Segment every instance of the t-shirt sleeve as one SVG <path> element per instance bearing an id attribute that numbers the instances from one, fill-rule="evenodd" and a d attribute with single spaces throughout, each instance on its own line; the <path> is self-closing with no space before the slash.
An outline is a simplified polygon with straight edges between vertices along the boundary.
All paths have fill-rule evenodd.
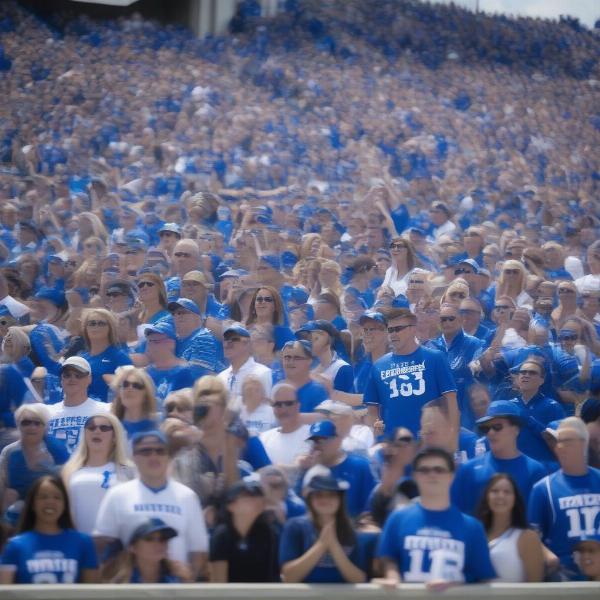
<path id="1" fill-rule="evenodd" d="M 435 376 L 439 389 L 439 393 L 442 394 L 456 391 L 457 387 L 447 359 L 443 354 L 437 353 Z"/>
<path id="2" fill-rule="evenodd" d="M 98 566 L 98 562 L 94 543 L 91 536 L 84 534 L 79 534 L 82 538 L 82 550 L 80 560 L 80 569 L 96 569 Z"/>
<path id="3" fill-rule="evenodd" d="M 186 530 L 185 534 L 187 541 L 187 547 L 190 552 L 208 552 L 209 548 L 209 540 L 205 522 L 201 508 L 200 501 L 194 492 L 189 494 L 184 510 L 186 511 L 187 519 Z"/>
<path id="4" fill-rule="evenodd" d="M 545 485 L 545 481 L 541 479 L 533 488 L 529 498 L 527 515 L 530 527 L 543 536 L 547 528 L 547 498 Z"/>
<path id="5" fill-rule="evenodd" d="M 401 536 L 399 535 L 401 528 L 401 516 L 399 512 L 391 513 L 386 522 L 380 536 L 376 552 L 376 557 L 381 558 L 385 557 L 390 559 L 397 560 L 398 548 Z"/>
<path id="6" fill-rule="evenodd" d="M 303 553 L 303 543 L 302 528 L 299 522 L 294 519 L 290 519 L 285 525 L 282 533 L 279 551 L 279 562 L 281 566 L 288 562 L 299 558 Z"/>
<path id="7" fill-rule="evenodd" d="M 6 544 L 3 552 L 0 556 L 0 567 L 17 567 L 19 563 L 20 555 L 21 554 L 19 545 L 17 540 L 13 539 Z"/>
<path id="8" fill-rule="evenodd" d="M 354 393 L 354 375 L 352 367 L 349 365 L 343 365 L 338 371 L 334 380 L 333 385 L 334 389 L 344 392 L 350 393 Z"/>
<path id="9" fill-rule="evenodd" d="M 363 401 L 366 404 L 379 405 L 381 404 L 381 400 L 378 393 L 376 380 L 375 373 L 375 368 L 376 367 L 372 366 L 367 376 L 366 381 L 364 392 Z"/>
<path id="10" fill-rule="evenodd" d="M 466 542 L 465 576 L 468 583 L 495 579 L 497 576 L 490 557 L 488 543 L 481 523 L 473 519 L 469 530 L 469 537 Z"/>
<path id="11" fill-rule="evenodd" d="M 255 471 L 263 467 L 271 464 L 271 461 L 268 456 L 262 442 L 259 437 L 251 436 L 248 440 L 242 458 L 250 464 Z"/>

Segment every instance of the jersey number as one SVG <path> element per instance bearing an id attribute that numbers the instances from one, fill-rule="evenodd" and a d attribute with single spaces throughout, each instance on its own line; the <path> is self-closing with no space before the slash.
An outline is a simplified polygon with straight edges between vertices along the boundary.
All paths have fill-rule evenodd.
<path id="1" fill-rule="evenodd" d="M 405 582 L 425 582 L 431 580 L 439 580 L 461 582 L 464 580 L 463 574 L 464 558 L 462 554 L 443 549 L 428 551 L 430 560 L 430 565 L 429 572 L 423 571 L 425 556 L 425 551 L 421 549 L 414 549 L 409 551 L 410 557 L 410 569 L 402 575 Z"/>
<path id="2" fill-rule="evenodd" d="M 423 373 L 420 371 L 416 371 L 412 373 L 414 381 L 411 381 L 410 375 L 399 375 L 397 379 L 393 378 L 389 383 L 391 391 L 390 398 L 394 398 L 400 396 L 408 397 L 414 395 L 422 395 L 425 391 L 425 382 L 423 378 Z M 400 380 L 400 384 L 398 386 L 398 380 Z"/>
<path id="3" fill-rule="evenodd" d="M 32 584 L 54 584 L 61 583 L 58 579 L 57 573 L 48 572 L 46 573 L 41 573 L 35 574 L 32 578 Z M 68 584 L 75 583 L 75 574 L 68 572 L 64 572 L 62 577 L 62 584 Z"/>
<path id="4" fill-rule="evenodd" d="M 600 528 L 596 531 L 595 521 L 600 511 L 600 506 L 590 506 L 588 507 L 577 508 L 566 510 L 565 512 L 569 519 L 569 530 L 567 534 L 569 538 L 579 538 L 585 535 L 586 536 L 595 535 L 596 533 L 600 533 Z"/>

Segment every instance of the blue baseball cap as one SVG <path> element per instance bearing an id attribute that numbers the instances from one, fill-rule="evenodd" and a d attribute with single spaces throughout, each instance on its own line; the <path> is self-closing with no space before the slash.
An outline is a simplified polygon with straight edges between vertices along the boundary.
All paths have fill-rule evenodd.
<path id="1" fill-rule="evenodd" d="M 230 334 L 238 335 L 244 337 L 250 338 L 250 333 L 246 328 L 239 324 L 233 324 L 224 330 L 223 335 L 224 337 Z"/>
<path id="2" fill-rule="evenodd" d="M 160 227 L 158 231 L 159 235 L 163 232 L 171 232 L 177 234 L 180 238 L 182 237 L 181 228 L 177 223 L 171 222 L 169 223 L 165 223 Z"/>
<path id="3" fill-rule="evenodd" d="M 232 278 L 238 278 L 245 275 L 248 275 L 248 271 L 246 271 L 242 269 L 229 269 L 220 275 L 220 279 L 223 279 L 231 277 Z"/>
<path id="4" fill-rule="evenodd" d="M 132 448 L 134 448 L 141 443 L 146 440 L 150 438 L 157 440 L 160 444 L 164 445 L 168 445 L 168 440 L 164 433 L 159 430 L 149 430 L 135 433 L 131 438 L 131 444 Z"/>
<path id="5" fill-rule="evenodd" d="M 329 491 L 342 492 L 347 491 L 350 487 L 349 482 L 341 479 L 337 479 L 333 474 L 330 469 L 322 465 L 316 465 L 307 471 L 302 481 L 302 488 L 305 495 L 315 491 Z"/>
<path id="6" fill-rule="evenodd" d="M 193 300 L 186 298 L 180 298 L 175 301 L 169 302 L 168 309 L 170 312 L 174 312 L 178 308 L 182 308 L 191 312 L 197 315 L 201 315 L 201 312 L 198 306 Z"/>
<path id="7" fill-rule="evenodd" d="M 408 298 L 401 294 L 394 298 L 391 304 L 392 307 L 397 308 L 410 308 L 410 304 Z"/>
<path id="8" fill-rule="evenodd" d="M 339 332 L 336 327 L 326 320 L 322 319 L 316 319 L 318 320 L 307 321 L 301 328 L 297 330 L 296 335 L 300 333 L 318 331 L 323 331 L 327 333 L 330 337 L 335 338 L 339 337 Z"/>
<path id="9" fill-rule="evenodd" d="M 288 250 L 285 251 L 280 254 L 280 260 L 282 264 L 286 267 L 290 268 L 294 266 L 298 261 L 298 256 L 292 252 Z"/>
<path id="10" fill-rule="evenodd" d="M 144 330 L 144 335 L 147 337 L 152 334 L 161 334 L 166 335 L 173 340 L 177 339 L 176 333 L 173 325 L 168 321 L 163 321 L 151 325 L 147 325 Z"/>
<path id="11" fill-rule="evenodd" d="M 228 489 L 225 496 L 225 502 L 228 504 L 234 501 L 241 496 L 264 497 L 264 492 L 259 478 L 251 475 L 240 479 Z"/>
<path id="12" fill-rule="evenodd" d="M 481 425 L 496 418 L 507 418 L 516 421 L 520 426 L 522 423 L 522 415 L 519 406 L 514 402 L 506 400 L 501 400 L 490 403 L 485 416 L 476 421 L 476 425 Z"/>
<path id="13" fill-rule="evenodd" d="M 281 262 L 279 257 L 275 255 L 268 254 L 260 256 L 260 260 L 262 262 L 267 263 L 268 266 L 278 271 L 281 269 Z"/>
<path id="14" fill-rule="evenodd" d="M 461 260 L 455 265 L 458 266 L 465 264 L 470 266 L 473 270 L 475 274 L 478 274 L 480 269 L 479 265 L 475 260 L 470 258 L 466 258 L 466 259 Z"/>
<path id="15" fill-rule="evenodd" d="M 168 540 L 177 536 L 178 536 L 178 532 L 173 528 L 167 525 L 162 519 L 154 517 L 156 518 L 149 518 L 138 526 L 133 532 L 128 543 L 133 544 L 138 540 L 146 537 L 154 533 L 161 533 L 163 539 Z"/>
<path id="16" fill-rule="evenodd" d="M 56 288 L 41 287 L 37 292 L 34 297 L 37 300 L 46 300 L 51 302 L 58 307 L 63 307 L 66 303 L 66 299 L 64 291 Z"/>
<path id="17" fill-rule="evenodd" d="M 359 321 L 360 326 L 367 320 L 372 320 L 380 323 L 387 326 L 387 321 L 383 314 L 379 312 L 375 311 L 366 311 L 360 316 Z"/>
<path id="18" fill-rule="evenodd" d="M 323 420 L 312 424 L 310 428 L 310 434 L 307 440 L 313 440 L 319 438 L 335 438 L 337 435 L 337 431 L 335 425 L 332 421 L 328 420 Z"/>

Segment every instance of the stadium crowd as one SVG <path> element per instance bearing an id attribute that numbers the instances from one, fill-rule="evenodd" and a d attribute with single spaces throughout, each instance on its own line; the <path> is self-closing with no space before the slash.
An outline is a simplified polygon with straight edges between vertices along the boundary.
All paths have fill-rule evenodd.
<path id="1" fill-rule="evenodd" d="M 0 4 L 0 339 L 0 510 L 0 583 L 197 582 L 424 583 L 432 590 L 476 582 L 600 581 L 600 157 L 600 36 L 567 17 L 555 22 L 473 14 L 453 6 L 404 1 L 286 1 L 284 14 L 262 20 L 255 2 L 244 1 L 228 35 L 196 40 L 189 31 L 137 18 L 101 21 L 60 13 L 48 19 L 10 0 Z"/>

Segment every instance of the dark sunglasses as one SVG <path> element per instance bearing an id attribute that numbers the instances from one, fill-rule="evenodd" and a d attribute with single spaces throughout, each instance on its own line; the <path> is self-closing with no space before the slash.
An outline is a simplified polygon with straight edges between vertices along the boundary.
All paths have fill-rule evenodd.
<path id="1" fill-rule="evenodd" d="M 404 244 L 400 243 L 391 243 L 389 246 L 390 249 L 403 249 L 408 247 Z"/>
<path id="2" fill-rule="evenodd" d="M 388 333 L 393 334 L 391 333 L 399 332 L 403 331 L 403 330 L 408 328 L 413 327 L 413 323 L 408 325 L 388 326 L 387 329 Z"/>
<path id="3" fill-rule="evenodd" d="M 45 424 L 41 421 L 36 419 L 22 419 L 19 423 L 20 428 L 21 427 L 26 427 L 31 426 L 40 427 L 44 425 Z"/>
<path id="4" fill-rule="evenodd" d="M 472 270 L 460 268 L 458 268 L 454 270 L 454 275 L 467 274 L 472 274 L 473 272 Z"/>
<path id="5" fill-rule="evenodd" d="M 411 280 L 413 281 L 409 281 L 409 285 L 419 284 L 423 284 L 426 282 L 423 280 Z"/>
<path id="6" fill-rule="evenodd" d="M 90 320 L 85 324 L 89 327 L 103 327 L 108 325 L 108 322 L 103 320 Z"/>
<path id="7" fill-rule="evenodd" d="M 415 469 L 415 473 L 416 472 L 423 475 L 427 475 L 432 474 L 441 475 L 446 474 L 450 472 L 448 468 L 440 466 L 423 467 L 419 467 Z"/>
<path id="8" fill-rule="evenodd" d="M 531 370 L 523 369 L 521 370 L 519 370 L 518 373 L 520 375 L 537 376 L 541 376 L 541 373 L 535 370 Z"/>
<path id="9" fill-rule="evenodd" d="M 154 287 L 155 285 L 155 283 L 150 281 L 142 281 L 137 284 L 137 285 L 139 289 L 141 289 L 145 287 Z"/>
<path id="10" fill-rule="evenodd" d="M 511 308 L 511 306 L 505 305 L 496 305 L 492 308 L 495 310 L 510 310 Z"/>
<path id="11" fill-rule="evenodd" d="M 111 431 L 113 431 L 113 429 L 112 425 L 107 425 L 105 424 L 101 425 L 97 425 L 93 424 L 89 425 L 86 424 L 85 429 L 89 431 L 94 432 L 97 430 L 104 433 Z"/>
<path id="12" fill-rule="evenodd" d="M 444 323 L 445 322 L 453 322 L 457 319 L 456 318 L 455 316 L 447 316 L 445 317 L 440 317 L 440 322 Z"/>
<path id="13" fill-rule="evenodd" d="M 133 382 L 126 380 L 125 380 L 121 383 L 121 387 L 125 389 L 132 388 L 136 390 L 143 390 L 145 386 L 141 383 L 137 382 Z"/>
<path id="14" fill-rule="evenodd" d="M 509 275 L 517 275 L 520 273 L 519 269 L 506 269 L 502 271 L 504 272 L 502 273 Z"/>
<path id="15" fill-rule="evenodd" d="M 272 406 L 276 408 L 290 407 L 294 406 L 297 402 L 298 401 L 293 401 L 289 400 L 291 401 L 277 401 L 272 403 Z"/>
<path id="16" fill-rule="evenodd" d="M 61 377 L 65 379 L 69 379 L 74 378 L 78 379 L 78 380 L 86 378 L 88 374 L 80 372 L 81 371 L 71 370 L 66 370 L 61 373 Z"/>
<path id="17" fill-rule="evenodd" d="M 167 451 L 166 447 L 147 447 L 143 448 L 134 450 L 134 455 L 138 455 L 148 457 L 154 454 L 158 456 L 167 456 Z"/>
<path id="18" fill-rule="evenodd" d="M 561 334 L 559 336 L 559 340 L 562 341 L 575 341 L 580 337 L 576 334 L 569 334 L 565 335 Z"/>
<path id="19" fill-rule="evenodd" d="M 570 288 L 558 288 L 558 294 L 574 294 L 576 293 L 575 290 L 574 290 Z"/>
<path id="20" fill-rule="evenodd" d="M 181 412 L 187 409 L 181 407 L 175 402 L 170 402 L 165 404 L 165 409 L 166 413 L 169 413 L 177 411 L 177 412 Z"/>
<path id="21" fill-rule="evenodd" d="M 191 253 L 183 252 L 175 252 L 174 255 L 176 257 L 180 257 L 189 258 L 192 256 Z"/>
<path id="22" fill-rule="evenodd" d="M 124 296 L 127 295 L 120 292 L 110 292 L 105 295 L 110 298 L 115 298 L 120 296 Z M 89 322 L 88 324 L 90 324 Z"/>
<path id="23" fill-rule="evenodd" d="M 0 320 L 0 326 L 4 326 L 8 325 L 8 321 L 6 320 Z"/>
<path id="24" fill-rule="evenodd" d="M 466 295 L 462 292 L 458 292 L 454 291 L 456 292 L 451 292 L 449 295 L 449 297 L 454 298 L 466 299 Z"/>
<path id="25" fill-rule="evenodd" d="M 268 303 L 272 303 L 274 302 L 274 298 L 273 297 L 265 296 L 258 296 L 255 298 L 255 302 L 258 303 L 264 303 L 262 302 Z"/>
<path id="26" fill-rule="evenodd" d="M 501 423 L 494 423 L 496 424 L 488 425 L 481 425 L 479 428 L 481 432 L 485 435 L 491 430 L 498 432 L 503 430 L 505 426 Z"/>
<path id="27" fill-rule="evenodd" d="M 393 440 L 393 443 L 397 445 L 407 445 L 413 442 L 414 438 L 411 436 L 402 436 Z"/>

